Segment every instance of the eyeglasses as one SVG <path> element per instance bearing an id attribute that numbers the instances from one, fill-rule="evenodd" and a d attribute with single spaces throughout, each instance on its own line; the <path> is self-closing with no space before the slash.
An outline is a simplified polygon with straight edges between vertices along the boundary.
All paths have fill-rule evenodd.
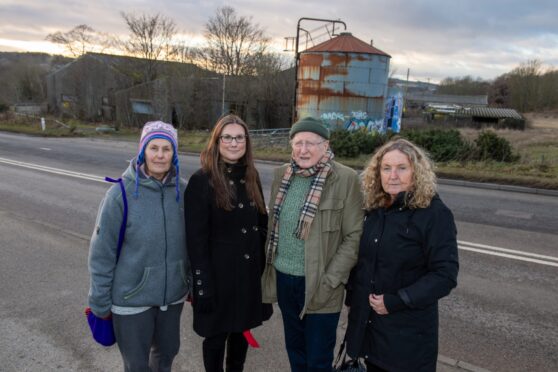
<path id="1" fill-rule="evenodd" d="M 234 139 L 237 143 L 244 143 L 246 140 L 247 136 L 245 135 L 238 135 L 233 137 L 233 136 L 226 134 L 227 135 L 222 135 L 219 137 L 223 143 L 229 144 L 230 142 L 231 144 Z"/>
<path id="2" fill-rule="evenodd" d="M 319 145 L 327 141 L 325 139 L 324 141 L 316 142 L 303 141 L 291 142 L 291 146 L 296 149 L 301 149 L 305 146 L 308 150 L 313 150 Z"/>

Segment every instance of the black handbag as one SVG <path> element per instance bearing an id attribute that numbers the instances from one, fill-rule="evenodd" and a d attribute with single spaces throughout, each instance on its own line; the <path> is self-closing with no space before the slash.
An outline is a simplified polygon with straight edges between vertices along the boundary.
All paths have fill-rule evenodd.
<path id="1" fill-rule="evenodd" d="M 340 346 L 339 351 L 335 360 L 334 365 L 332 371 L 335 372 L 366 372 L 367 370 L 366 366 L 362 362 L 359 358 L 351 359 L 346 353 L 345 347 L 346 345 L 346 336 L 345 336 L 341 345 Z"/>

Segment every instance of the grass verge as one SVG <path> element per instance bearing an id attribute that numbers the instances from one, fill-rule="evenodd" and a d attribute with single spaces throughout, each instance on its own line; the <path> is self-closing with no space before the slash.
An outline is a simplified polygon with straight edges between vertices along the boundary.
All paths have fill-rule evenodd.
<path id="1" fill-rule="evenodd" d="M 514 148 L 520 155 L 520 161 L 513 163 L 485 162 L 450 162 L 437 164 L 437 175 L 442 178 L 459 179 L 480 182 L 486 182 L 558 190 L 558 144 L 553 139 L 545 142 L 530 141 L 529 143 L 518 143 Z M 75 123 L 68 128 L 59 126 L 47 125 L 47 129 L 43 132 L 38 123 L 31 125 L 24 123 L 17 123 L 0 121 L 0 130 L 5 131 L 32 135 L 64 137 L 73 136 L 84 136 L 124 140 L 137 141 L 141 132 L 136 128 L 132 129 L 124 128 L 115 132 L 96 132 L 96 125 L 80 123 Z M 205 146 L 209 133 L 205 131 L 182 131 L 179 135 L 179 150 L 187 152 L 200 152 Z M 286 162 L 290 160 L 290 148 L 286 146 L 275 146 L 254 146 L 254 155 L 256 159 Z M 335 158 L 340 162 L 356 169 L 363 169 L 372 155 L 361 155 L 355 158 Z"/>

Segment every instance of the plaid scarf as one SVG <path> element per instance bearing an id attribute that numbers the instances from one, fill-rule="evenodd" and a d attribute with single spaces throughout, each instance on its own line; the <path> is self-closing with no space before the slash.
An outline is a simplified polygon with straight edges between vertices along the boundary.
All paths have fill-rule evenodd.
<path id="1" fill-rule="evenodd" d="M 329 148 L 317 164 L 309 168 L 300 168 L 292 158 L 290 165 L 286 170 L 281 181 L 273 209 L 273 224 L 267 248 L 267 262 L 271 265 L 272 257 L 272 252 L 275 252 L 278 244 L 279 236 L 279 218 L 284 200 L 293 178 L 295 174 L 304 177 L 310 177 L 315 176 L 312 182 L 300 215 L 295 232 L 295 236 L 299 239 L 305 240 L 308 236 L 312 222 L 318 209 L 319 203 L 327 175 L 330 173 L 334 156 L 332 151 Z"/>

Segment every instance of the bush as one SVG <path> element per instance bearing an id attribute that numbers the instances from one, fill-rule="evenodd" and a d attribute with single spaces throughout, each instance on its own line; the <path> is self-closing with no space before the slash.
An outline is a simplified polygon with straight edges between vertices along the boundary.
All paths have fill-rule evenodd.
<path id="1" fill-rule="evenodd" d="M 492 160 L 504 162 L 513 162 L 519 159 L 519 155 L 514 154 L 510 143 L 505 138 L 499 137 L 492 131 L 482 131 L 476 140 L 475 139 L 477 160 Z"/>
<path id="2" fill-rule="evenodd" d="M 462 138 L 459 132 L 455 129 L 446 130 L 438 129 L 432 129 L 428 130 L 411 130 L 405 132 L 401 135 L 429 152 L 433 161 L 440 162 L 455 160 L 462 160 L 466 155 L 470 147 Z"/>
<path id="3" fill-rule="evenodd" d="M 356 144 L 351 135 L 351 132 L 344 130 L 336 130 L 331 133 L 330 141 L 330 145 L 335 155 L 341 157 L 355 157 L 359 155 L 359 146 Z"/>
<path id="4" fill-rule="evenodd" d="M 9 109 L 9 105 L 6 104 L 2 102 L 0 102 L 0 113 L 4 113 L 8 111 Z"/>
<path id="5" fill-rule="evenodd" d="M 400 135 L 426 150 L 430 155 L 433 161 L 438 162 L 477 160 L 491 160 L 503 162 L 513 162 L 518 160 L 519 156 L 513 153 L 513 149 L 507 140 L 497 136 L 493 131 L 482 131 L 474 142 L 469 142 L 463 139 L 459 131 L 455 129 L 438 129 L 418 130 L 403 131 Z M 337 130 L 331 133 L 330 144 L 334 153 L 339 157 L 352 158 L 362 154 L 371 154 L 389 139 L 388 135 L 376 133 L 370 133 L 360 130 L 352 132 L 344 130 Z"/>
<path id="6" fill-rule="evenodd" d="M 337 130 L 332 132 L 330 142 L 331 147 L 336 156 L 351 158 L 359 155 L 360 154 L 372 154 L 377 148 L 385 143 L 388 137 L 385 135 L 375 132 L 370 133 L 365 130 L 359 130 L 351 132 L 346 130 Z"/>
<path id="7" fill-rule="evenodd" d="M 360 130 L 351 133 L 351 136 L 358 147 L 360 154 L 371 154 L 379 147 L 384 144 L 387 140 L 387 136 L 381 134 L 377 132 L 368 132 L 365 130 Z"/>

